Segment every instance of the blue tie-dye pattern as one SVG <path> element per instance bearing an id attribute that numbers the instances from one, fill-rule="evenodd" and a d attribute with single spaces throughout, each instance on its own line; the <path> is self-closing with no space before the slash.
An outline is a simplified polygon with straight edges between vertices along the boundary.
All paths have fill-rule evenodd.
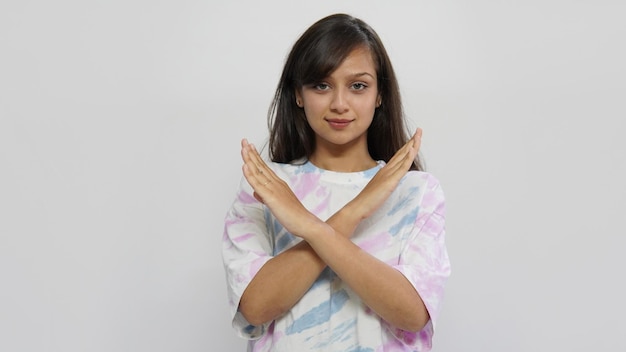
<path id="1" fill-rule="evenodd" d="M 268 224 L 268 230 L 271 230 L 269 224 L 272 224 L 272 215 L 268 208 L 264 208 L 264 218 L 265 224 Z"/>
<path id="2" fill-rule="evenodd" d="M 277 219 L 273 217 L 270 211 L 266 207 L 264 214 L 265 221 L 268 225 L 268 229 L 273 236 L 275 240 L 274 247 L 272 251 L 273 255 L 276 255 L 282 252 L 295 238 L 293 235 L 285 231 L 284 227 L 279 223 Z"/>
<path id="3" fill-rule="evenodd" d="M 362 171 L 365 178 L 369 179 L 373 177 L 380 169 L 380 167 L 378 166 L 375 167 L 367 170 Z"/>
<path id="4" fill-rule="evenodd" d="M 389 230 L 391 235 L 395 236 L 400 233 L 401 229 L 408 225 L 409 226 L 415 222 L 417 215 L 419 211 L 419 207 L 411 208 L 406 205 L 412 200 L 410 199 L 419 193 L 419 187 L 411 187 L 399 198 L 397 202 L 387 214 L 387 216 L 392 216 L 401 210 L 408 208 L 411 209 L 411 212 L 405 215 L 393 226 Z"/>
<path id="5" fill-rule="evenodd" d="M 332 334 L 330 340 L 331 343 L 337 341 L 343 341 L 352 336 L 350 335 L 346 335 L 345 333 L 348 329 L 352 329 L 356 324 L 357 320 L 356 319 L 352 319 L 341 324 L 334 329 Z"/>
<path id="6" fill-rule="evenodd" d="M 334 272 L 328 267 L 326 267 L 321 273 L 316 280 L 309 289 L 308 291 L 310 291 L 321 284 L 328 284 L 334 277 Z"/>
<path id="7" fill-rule="evenodd" d="M 395 236 L 399 233 L 401 229 L 406 228 L 410 228 L 410 225 L 414 223 L 416 219 L 419 209 L 417 206 L 415 209 L 414 209 L 409 213 L 401 218 L 400 221 L 390 228 L 390 235 Z"/>
<path id="8" fill-rule="evenodd" d="M 272 223 L 274 234 L 277 235 L 281 233 L 284 229 L 284 228 L 280 222 L 274 218 L 272 216 Z"/>
<path id="9" fill-rule="evenodd" d="M 331 316 L 332 315 L 340 310 L 345 304 L 348 301 L 349 297 L 345 290 L 341 290 L 331 295 L 329 300 L 313 308 L 292 323 L 286 330 L 286 334 L 300 333 L 303 331 L 318 325 L 328 322 Z"/>
<path id="10" fill-rule="evenodd" d="M 355 348 L 350 350 L 346 350 L 346 352 L 372 352 L 375 350 L 371 348 L 365 348 L 358 346 Z"/>
<path id="11" fill-rule="evenodd" d="M 400 198 L 390 211 L 386 214 L 390 216 L 394 215 L 397 212 L 403 209 L 404 209 L 407 204 L 411 199 L 413 197 L 418 193 L 419 189 L 419 187 L 411 187 L 405 192 L 407 193 L 402 194 Z"/>
<path id="12" fill-rule="evenodd" d="M 312 173 L 318 171 L 318 172 L 322 172 L 325 170 L 320 169 L 315 166 L 309 161 L 306 162 L 306 163 L 299 168 L 298 173 Z"/>
<path id="13" fill-rule="evenodd" d="M 353 328 L 356 324 L 357 319 L 352 319 L 345 322 L 333 328 L 332 333 L 328 341 L 319 342 L 314 346 L 316 349 L 325 348 L 335 343 L 335 342 L 339 342 L 344 341 L 351 338 L 351 334 L 346 334 L 347 330 Z"/>
<path id="14" fill-rule="evenodd" d="M 283 231 L 276 242 L 275 248 L 274 251 L 274 255 L 277 255 L 281 253 L 290 243 L 296 239 L 295 236 L 288 232 L 284 231 Z"/>

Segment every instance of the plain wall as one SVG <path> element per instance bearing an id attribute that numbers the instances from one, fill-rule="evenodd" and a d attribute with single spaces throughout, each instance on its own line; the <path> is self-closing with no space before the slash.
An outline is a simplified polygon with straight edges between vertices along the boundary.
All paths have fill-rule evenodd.
<path id="1" fill-rule="evenodd" d="M 440 179 L 448 198 L 447 241 L 453 269 L 434 341 L 436 352 L 617 351 L 626 349 L 623 337 L 626 291 L 623 278 L 626 196 L 625 131 L 626 29 L 622 20 L 626 6 L 618 1 L 316 1 L 120 1 L 2 1 L 0 15 L 0 351 L 153 351 L 244 351 L 245 345 L 230 327 L 220 249 L 224 216 L 241 176 L 239 142 L 245 137 L 261 146 L 267 137 L 266 115 L 286 54 L 297 37 L 314 21 L 333 12 L 347 12 L 368 21 L 380 34 L 396 67 L 410 125 L 425 129 L 422 153 L 428 170 Z"/>

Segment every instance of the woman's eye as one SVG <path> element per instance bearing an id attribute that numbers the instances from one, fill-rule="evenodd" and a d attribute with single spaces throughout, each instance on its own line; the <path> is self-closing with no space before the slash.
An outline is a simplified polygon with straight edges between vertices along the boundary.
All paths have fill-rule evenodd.
<path id="1" fill-rule="evenodd" d="M 357 90 L 362 90 L 368 87 L 367 86 L 367 85 L 363 83 L 358 82 L 353 84 L 352 85 L 352 89 Z"/>
<path id="2" fill-rule="evenodd" d="M 318 83 L 313 86 L 316 90 L 325 91 L 323 90 L 327 90 L 331 87 L 328 84 L 324 83 Z"/>

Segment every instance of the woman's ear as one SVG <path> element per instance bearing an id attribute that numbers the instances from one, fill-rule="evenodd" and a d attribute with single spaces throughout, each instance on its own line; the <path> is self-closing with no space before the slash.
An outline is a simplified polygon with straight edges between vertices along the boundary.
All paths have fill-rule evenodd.
<path id="1" fill-rule="evenodd" d="M 296 105 L 301 108 L 303 107 L 303 102 L 300 90 L 298 89 L 295 90 L 296 101 Z"/>
<path id="2" fill-rule="evenodd" d="M 382 97 L 379 95 L 377 98 L 376 102 L 376 106 L 377 108 L 380 107 L 381 103 L 382 105 Z"/>

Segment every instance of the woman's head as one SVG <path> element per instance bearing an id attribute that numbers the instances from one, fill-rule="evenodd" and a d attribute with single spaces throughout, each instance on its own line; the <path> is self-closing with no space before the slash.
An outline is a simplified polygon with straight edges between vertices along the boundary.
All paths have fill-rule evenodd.
<path id="1" fill-rule="evenodd" d="M 295 43 L 287 58 L 269 114 L 270 136 L 269 152 L 273 161 L 287 163 L 304 157 L 309 158 L 315 149 L 315 135 L 308 123 L 304 111 L 296 102 L 297 94 L 305 86 L 322 81 L 338 68 L 351 53 L 358 49 L 366 49 L 372 56 L 377 78 L 377 88 L 380 99 L 380 106 L 375 109 L 371 125 L 367 133 L 368 149 L 372 159 L 388 161 L 393 155 L 408 139 L 397 80 L 389 58 L 379 37 L 371 27 L 360 19 L 344 14 L 334 14 L 321 19 L 308 28 Z M 414 169 L 419 169 L 419 163 L 415 162 Z"/>

